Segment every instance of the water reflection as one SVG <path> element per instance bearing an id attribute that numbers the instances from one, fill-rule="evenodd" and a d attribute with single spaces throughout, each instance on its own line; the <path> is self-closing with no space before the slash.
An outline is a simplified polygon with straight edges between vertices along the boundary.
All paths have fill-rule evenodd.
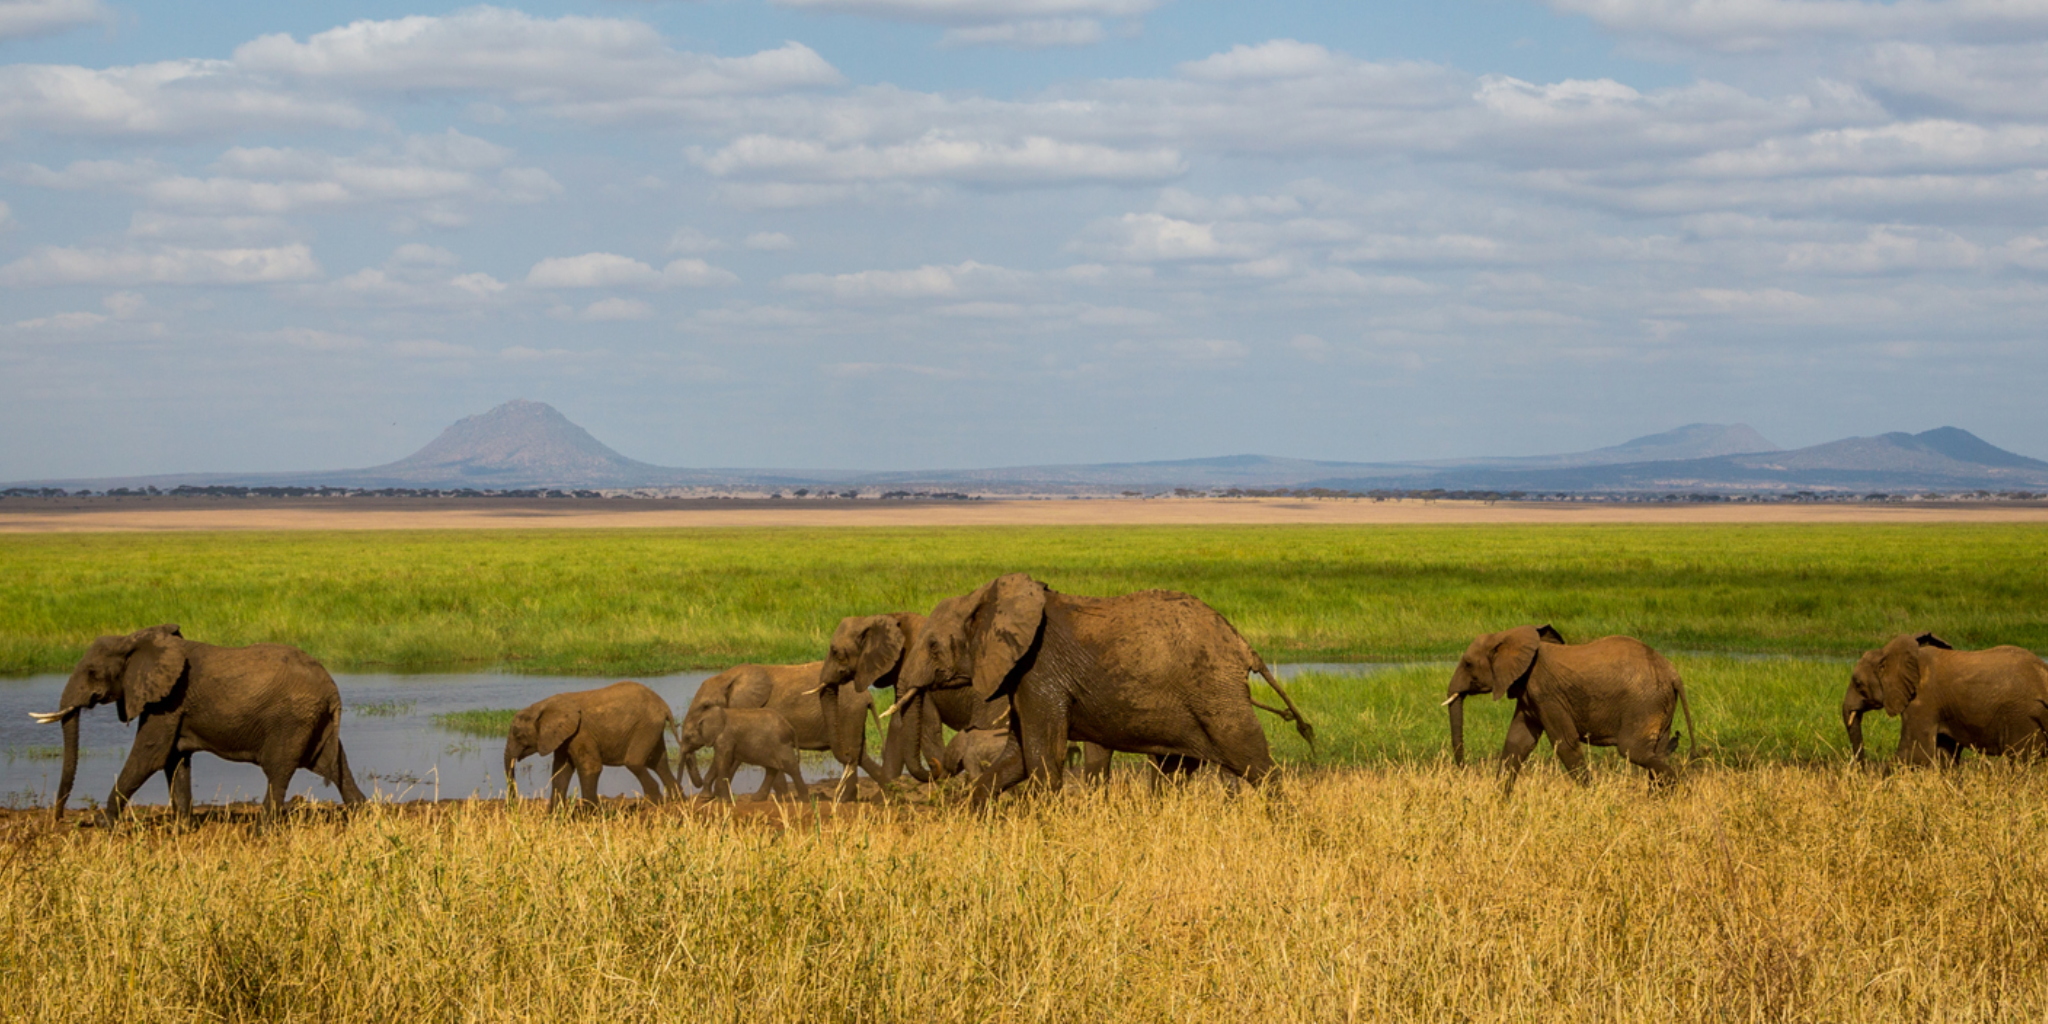
<path id="1" fill-rule="evenodd" d="M 503 796 L 505 790 L 502 765 L 503 735 L 471 736 L 436 723 L 436 716 L 458 711 L 522 708 L 552 694 L 608 685 L 616 679 L 498 674 L 391 675 L 336 675 L 344 704 L 342 741 L 360 788 L 377 799 L 400 800 Z M 67 675 L 55 674 L 0 681 L 0 807 L 47 807 L 60 781 L 62 740 L 59 727 L 34 723 L 28 712 L 55 710 Z M 74 810 L 107 798 L 132 743 L 133 731 L 109 704 L 85 713 L 81 721 L 81 756 L 71 802 Z M 266 784 L 258 767 L 201 755 L 191 761 L 195 802 L 260 801 Z M 680 716 L 710 671 L 639 679 L 664 698 Z M 523 794 L 545 793 L 549 758 L 533 756 L 520 764 L 517 781 Z M 340 794 L 309 772 L 295 775 L 290 793 L 316 800 L 337 801 Z M 600 776 L 601 795 L 637 795 L 641 788 L 628 770 L 613 767 Z M 1274 665 L 1276 674 L 1285 680 L 1304 671 L 1357 674 L 1383 666 L 1353 664 Z M 821 752 L 804 757 L 807 782 L 837 777 L 838 763 Z M 168 803 L 168 782 L 160 772 L 135 795 L 137 804 Z M 760 770 L 746 767 L 735 776 L 734 791 L 744 796 L 760 786 Z M 700 762 L 708 767 L 709 753 L 700 753 Z"/>

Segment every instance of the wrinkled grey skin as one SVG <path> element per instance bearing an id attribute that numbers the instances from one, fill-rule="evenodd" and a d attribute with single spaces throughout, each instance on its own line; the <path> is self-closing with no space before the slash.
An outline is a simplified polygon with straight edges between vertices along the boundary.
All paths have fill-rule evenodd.
<path id="1" fill-rule="evenodd" d="M 2048 753 L 2048 665 L 2027 649 L 2005 646 L 1978 651 L 1957 651 L 1932 633 L 1898 635 L 1881 648 L 1865 651 L 1854 668 L 1841 711 L 1855 760 L 1863 760 L 1862 715 L 1881 706 L 1887 715 L 1903 719 L 1896 761 L 1907 766 L 1954 762 L 1965 748 L 1992 755 L 2013 754 L 2035 757 Z"/>
<path id="2" fill-rule="evenodd" d="M 1258 670 L 1287 704 L 1287 710 L 1269 709 L 1292 719 L 1305 738 L 1314 735 L 1263 662 L 1223 617 L 1194 597 L 1170 591 L 1146 591 L 1107 599 L 1064 595 L 1021 573 L 1003 576 L 963 597 L 946 599 L 935 607 L 902 670 L 898 685 L 899 707 L 920 693 L 966 686 L 985 703 L 1004 696 L 1010 698 L 1009 743 L 993 769 L 974 781 L 973 798 L 977 804 L 1026 780 L 1057 789 L 1069 738 L 1135 753 L 1186 756 L 1219 765 L 1234 775 L 1261 782 L 1274 768 L 1246 678 Z"/>
<path id="3" fill-rule="evenodd" d="M 828 718 L 819 683 L 824 661 L 788 665 L 738 665 L 703 682 L 684 717 L 685 726 L 711 708 L 772 708 L 793 727 L 797 750 L 831 750 L 835 756 L 858 758 L 855 762 L 842 761 L 842 765 L 857 765 L 875 779 L 881 777 L 881 769 L 866 752 L 865 739 L 866 717 L 874 714 L 871 694 L 851 686 L 837 686 L 833 692 L 833 714 Z M 683 741 L 682 760 L 694 785 L 704 784 L 696 763 L 696 752 L 702 745 Z M 851 772 L 842 774 L 844 785 L 835 787 L 834 799 L 850 799 L 853 794 Z"/>
<path id="4" fill-rule="evenodd" d="M 192 815 L 190 761 L 193 754 L 206 751 L 227 760 L 260 765 L 268 781 L 263 809 L 269 818 L 280 814 L 292 774 L 304 767 L 340 789 L 345 805 L 359 804 L 365 799 L 352 777 L 339 738 L 341 703 L 334 680 L 318 662 L 297 648 L 268 643 L 230 649 L 184 639 L 177 625 L 165 624 L 126 635 L 97 637 L 71 674 L 54 713 L 33 715 L 38 721 L 62 724 L 64 748 L 63 767 L 52 817 L 62 818 L 74 782 L 78 753 L 78 722 L 81 712 L 104 703 L 115 703 L 122 722 L 135 722 L 135 741 L 104 810 L 109 819 L 120 816 L 139 787 L 160 770 L 168 775 L 174 812 L 183 819 Z"/>
<path id="5" fill-rule="evenodd" d="M 1618 747 L 1630 761 L 1651 771 L 1654 783 L 1661 787 L 1677 777 L 1667 758 L 1677 745 L 1671 730 L 1675 706 L 1684 708 L 1688 731 L 1692 731 L 1689 707 L 1678 672 L 1656 652 L 1632 637 L 1608 637 L 1579 645 L 1567 645 L 1557 631 L 1547 625 L 1522 627 L 1480 636 L 1471 643 L 1454 670 L 1447 699 L 1455 760 L 1464 762 L 1463 702 L 1466 697 L 1491 692 L 1496 700 L 1509 697 L 1517 701 L 1499 766 L 1504 791 L 1511 791 L 1520 768 L 1541 738 L 1548 736 L 1561 763 L 1577 782 L 1589 781 L 1581 745 Z"/>
<path id="6" fill-rule="evenodd" d="M 536 754 L 552 755 L 549 807 L 555 807 L 567 798 L 572 772 L 580 783 L 580 799 L 595 804 L 599 776 L 606 765 L 628 767 L 651 801 L 680 798 L 680 785 L 668 764 L 665 736 L 673 714 L 664 699 L 640 683 L 628 681 L 597 689 L 553 695 L 526 708 L 516 715 L 509 729 L 503 758 L 508 788 L 516 798 L 514 771 L 518 761 Z"/>
<path id="7" fill-rule="evenodd" d="M 719 798 L 732 799 L 730 781 L 741 764 L 751 764 L 764 768 L 765 783 L 755 797 L 793 792 L 800 800 L 809 794 L 802 777 L 793 726 L 780 714 L 769 708 L 730 708 L 711 706 L 679 728 L 678 742 L 694 747 L 710 746 L 714 751 L 708 785 L 697 795 L 700 802 Z"/>
<path id="8" fill-rule="evenodd" d="M 926 617 L 913 613 L 894 613 L 844 618 L 836 627 L 817 677 L 817 700 L 832 752 L 843 768 L 836 792 L 850 793 L 857 765 L 865 768 L 874 780 L 886 788 L 906 773 L 920 783 L 932 777 L 924 762 L 938 763 L 941 754 L 936 718 L 927 725 L 922 703 L 899 713 L 887 727 L 879 769 L 866 755 L 865 712 L 871 712 L 875 688 L 894 690 L 905 654 L 924 624 Z"/>

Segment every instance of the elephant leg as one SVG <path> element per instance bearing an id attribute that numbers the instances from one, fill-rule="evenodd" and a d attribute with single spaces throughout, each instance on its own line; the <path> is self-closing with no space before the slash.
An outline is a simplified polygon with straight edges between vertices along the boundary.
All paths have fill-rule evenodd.
<path id="1" fill-rule="evenodd" d="M 651 767 L 661 780 L 664 786 L 664 801 L 673 801 L 680 798 L 683 792 L 680 782 L 669 765 L 665 749 L 657 749 Z"/>
<path id="2" fill-rule="evenodd" d="M 603 765 L 593 758 L 586 762 L 579 762 L 576 766 L 576 771 L 580 785 L 580 796 L 583 803 L 595 806 L 598 801 L 598 784 Z"/>
<path id="3" fill-rule="evenodd" d="M 1082 772 L 1083 778 L 1091 784 L 1106 783 L 1110 775 L 1114 752 L 1108 748 L 1094 743 L 1086 743 L 1083 747 L 1083 757 Z"/>
<path id="4" fill-rule="evenodd" d="M 1928 766 L 1934 764 L 1940 752 L 1936 725 L 1931 716 L 1914 714 L 1909 710 L 1902 723 L 1899 745 L 1895 760 L 1902 764 L 1910 766 Z"/>
<path id="5" fill-rule="evenodd" d="M 365 803 L 367 798 L 359 788 L 349 767 L 345 751 L 337 740 L 335 763 L 335 777 L 328 779 L 330 783 L 336 785 L 341 793 L 344 806 L 352 806 Z"/>
<path id="6" fill-rule="evenodd" d="M 658 803 L 663 800 L 664 794 L 660 783 L 649 769 L 641 765 L 630 765 L 629 769 L 643 789 L 643 793 L 646 799 Z"/>
<path id="7" fill-rule="evenodd" d="M 551 810 L 567 799 L 574 766 L 566 752 L 558 751 L 553 755 L 550 777 L 550 793 L 549 806 Z"/>
<path id="8" fill-rule="evenodd" d="M 136 791 L 156 773 L 169 768 L 169 758 L 161 751 L 145 748 L 142 736 L 138 738 L 109 795 L 104 813 L 109 820 L 117 819 L 124 814 Z"/>
<path id="9" fill-rule="evenodd" d="M 1566 710 L 1553 706 L 1538 706 L 1538 712 L 1543 732 L 1550 737 L 1554 752 L 1570 777 L 1582 786 L 1590 783 L 1590 777 L 1577 726 Z"/>
<path id="10" fill-rule="evenodd" d="M 922 759 L 929 767 L 930 779 L 941 780 L 949 777 L 943 766 L 945 746 L 944 724 L 940 709 L 928 696 L 921 695 L 918 699 L 919 715 L 915 741 L 916 749 L 912 754 L 912 761 Z"/>
<path id="11" fill-rule="evenodd" d="M 1020 744 L 1022 758 L 1028 781 L 1033 787 L 1058 791 L 1063 781 L 1063 765 L 1066 751 L 1069 713 L 1064 702 L 1056 699 L 1023 701 L 1021 692 L 1014 700 L 1016 725 L 1011 732 L 1013 739 Z"/>
<path id="12" fill-rule="evenodd" d="M 264 817 L 268 820 L 275 820 L 284 814 L 286 796 L 291 778 L 296 771 L 296 766 L 289 763 L 264 766 L 267 784 L 263 808 Z"/>
<path id="13" fill-rule="evenodd" d="M 1652 772 L 1652 787 L 1660 789 L 1676 782 L 1677 774 L 1667 757 L 1674 745 L 1668 742 L 1660 742 L 1660 735 L 1653 735 L 1647 739 L 1638 741 L 1623 749 L 1624 755 L 1633 763 Z"/>
<path id="14" fill-rule="evenodd" d="M 842 769 L 842 774 L 834 785 L 832 799 L 836 802 L 844 802 L 854 799 L 858 793 L 857 776 L 858 770 L 855 765 L 845 765 Z M 871 777 L 880 778 L 871 772 Z"/>
<path id="15" fill-rule="evenodd" d="M 1959 743 L 1954 737 L 1941 733 L 1937 733 L 1936 738 L 1937 758 L 1942 766 L 1954 766 L 1960 762 L 1961 754 L 1961 747 Z"/>
<path id="16" fill-rule="evenodd" d="M 182 752 L 175 756 L 170 769 L 170 793 L 174 812 L 177 818 L 183 821 L 190 821 L 193 815 L 193 804 L 191 786 L 191 752 Z"/>
<path id="17" fill-rule="evenodd" d="M 1006 791 L 1024 781 L 1028 774 L 1020 743 L 1013 728 L 1012 734 L 1001 752 L 985 771 L 973 778 L 971 785 L 971 806 L 980 807 L 996 794 Z"/>
<path id="18" fill-rule="evenodd" d="M 779 773 L 786 776 L 790 786 L 799 800 L 808 800 L 809 792 L 802 777 L 800 761 L 796 756 L 789 756 L 778 769 L 771 770 L 771 774 Z M 854 767 L 848 766 L 842 779 L 842 786 L 849 785 L 854 781 Z M 835 795 L 835 801 L 845 797 Z"/>
<path id="19" fill-rule="evenodd" d="M 1510 794 L 1525 760 L 1535 749 L 1542 735 L 1542 727 L 1534 713 L 1527 708 L 1519 706 L 1509 725 L 1508 733 L 1503 747 L 1499 772 L 1502 782 L 1503 795 Z"/>

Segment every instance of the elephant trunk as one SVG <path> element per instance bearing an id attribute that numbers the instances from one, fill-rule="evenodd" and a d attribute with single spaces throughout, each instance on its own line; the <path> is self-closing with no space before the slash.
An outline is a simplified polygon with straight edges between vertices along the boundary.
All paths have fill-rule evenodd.
<path id="1" fill-rule="evenodd" d="M 516 765 L 518 758 L 513 747 L 509 743 L 504 753 L 504 767 L 508 797 L 516 799 L 518 795 L 515 775 Z"/>
<path id="2" fill-rule="evenodd" d="M 683 746 L 680 751 L 680 760 L 689 778 L 693 789 L 701 790 L 704 785 L 704 778 L 698 765 L 697 753 L 699 748 L 692 746 Z"/>
<path id="3" fill-rule="evenodd" d="M 1844 722 L 1854 761 L 1861 762 L 1865 759 L 1863 732 L 1861 722 L 1864 713 L 1861 709 L 1853 710 L 1845 709 L 1843 713 Z"/>
<path id="4" fill-rule="evenodd" d="M 64 750 L 59 789 L 53 805 L 53 820 L 62 818 L 74 783 L 79 753 L 79 728 L 80 712 L 75 708 L 68 708 L 61 719 Z"/>
<path id="5" fill-rule="evenodd" d="M 1463 694 L 1455 694 L 1447 700 L 1454 763 L 1463 765 L 1465 758 Z"/>

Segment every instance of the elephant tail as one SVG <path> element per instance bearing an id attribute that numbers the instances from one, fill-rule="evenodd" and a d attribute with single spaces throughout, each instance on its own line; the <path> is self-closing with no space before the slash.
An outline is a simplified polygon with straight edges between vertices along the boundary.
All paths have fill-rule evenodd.
<path id="1" fill-rule="evenodd" d="M 1697 759 L 1697 731 L 1692 720 L 1683 682 L 1674 669 L 1670 669 L 1672 682 L 1686 723 L 1688 746 L 1688 759 Z"/>
<path id="2" fill-rule="evenodd" d="M 1314 748 L 1314 728 L 1306 720 L 1266 663 L 1256 652 L 1251 651 L 1252 667 L 1281 698 L 1285 705 L 1285 709 L 1274 708 L 1252 700 L 1254 706 L 1278 715 L 1284 720 L 1294 722 L 1297 732 Z"/>
<path id="3" fill-rule="evenodd" d="M 339 728 L 342 710 L 338 695 L 330 701 L 325 722 L 311 752 L 312 760 L 308 767 L 317 775 L 331 784 L 341 787 L 341 776 L 347 772 L 345 757 L 340 744 Z"/>

